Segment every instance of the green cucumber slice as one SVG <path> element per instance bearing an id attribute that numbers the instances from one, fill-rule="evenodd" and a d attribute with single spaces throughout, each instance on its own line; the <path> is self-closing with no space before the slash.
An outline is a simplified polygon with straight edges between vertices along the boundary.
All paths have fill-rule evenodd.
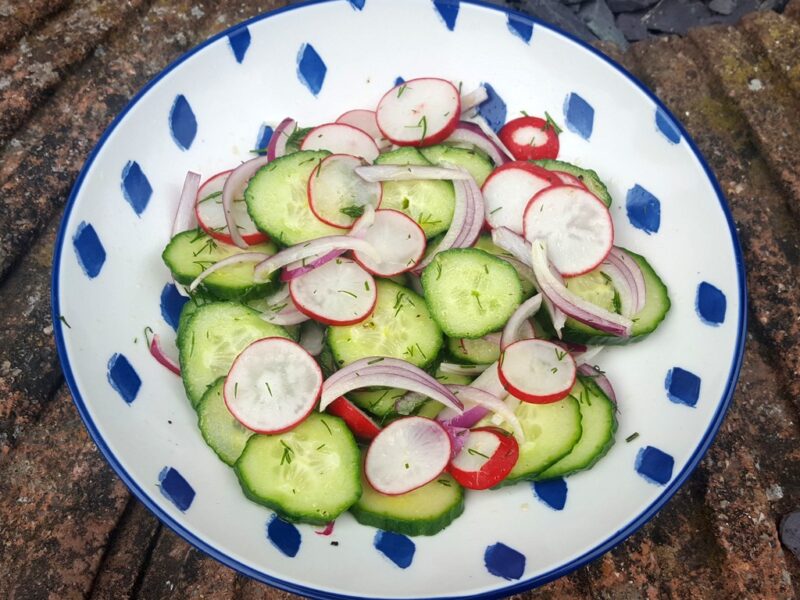
<path id="1" fill-rule="evenodd" d="M 530 161 L 548 170 L 555 171 L 561 171 L 570 174 L 582 181 L 585 186 L 607 206 L 611 206 L 612 198 L 606 186 L 595 171 L 589 169 L 585 169 L 564 161 L 548 159 Z"/>
<path id="2" fill-rule="evenodd" d="M 422 155 L 431 163 L 438 166 L 454 166 L 466 169 L 480 188 L 495 167 L 486 154 L 479 150 L 462 148 L 444 144 L 437 145 L 420 148 Z"/>
<path id="3" fill-rule="evenodd" d="M 221 377 L 209 388 L 197 405 L 198 426 L 205 441 L 223 462 L 232 467 L 242 453 L 248 440 L 254 433 L 243 426 L 229 411 L 224 401 L 223 392 L 224 378 Z"/>

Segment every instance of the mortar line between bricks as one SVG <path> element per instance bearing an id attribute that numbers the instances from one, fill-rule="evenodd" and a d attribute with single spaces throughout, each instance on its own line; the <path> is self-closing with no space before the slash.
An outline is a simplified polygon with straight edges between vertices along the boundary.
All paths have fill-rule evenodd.
<path id="1" fill-rule="evenodd" d="M 152 537 L 147 546 L 144 552 L 144 559 L 131 589 L 130 598 L 133 599 L 139 598 L 140 592 L 146 576 L 149 570 L 156 547 L 164 532 L 164 524 L 159 520 L 156 532 Z M 139 502 L 138 498 L 132 496 L 130 501 Z"/>

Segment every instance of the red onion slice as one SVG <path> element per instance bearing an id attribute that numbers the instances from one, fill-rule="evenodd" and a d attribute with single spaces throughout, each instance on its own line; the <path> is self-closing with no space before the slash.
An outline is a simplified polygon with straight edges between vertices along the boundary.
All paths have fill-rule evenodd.
<path id="1" fill-rule="evenodd" d="M 447 140 L 448 143 L 464 143 L 474 147 L 486 153 L 496 166 L 500 166 L 508 162 L 512 161 L 511 155 L 504 151 L 502 145 L 499 145 L 486 135 L 480 127 L 474 123 L 466 121 L 460 121 L 456 128 Z"/>
<path id="2" fill-rule="evenodd" d="M 243 238 L 235 221 L 233 210 L 233 203 L 237 192 L 245 187 L 247 183 L 255 174 L 258 170 L 269 162 L 268 156 L 258 156 L 242 164 L 230 173 L 223 187 L 222 196 L 222 204 L 226 222 L 231 238 L 235 245 L 241 248 L 247 248 L 248 244 Z"/>
<path id="3" fill-rule="evenodd" d="M 521 236 L 506 227 L 502 226 L 492 230 L 492 242 L 497 246 L 508 252 L 515 258 L 526 266 L 531 267 L 531 244 Z"/>
<path id="4" fill-rule="evenodd" d="M 275 310 L 262 311 L 260 316 L 264 320 L 275 325 L 284 326 L 296 325 L 310 320 L 309 317 L 299 311 L 290 297 L 286 297 L 283 301 L 279 301 L 279 304 L 275 305 Z"/>
<path id="5" fill-rule="evenodd" d="M 315 530 L 315 534 L 323 536 L 329 536 L 333 533 L 334 529 L 335 521 L 329 521 L 322 530 Z"/>
<path id="6" fill-rule="evenodd" d="M 162 365 L 180 377 L 181 372 L 179 364 L 166 353 L 161 343 L 160 337 L 158 334 L 154 334 L 151 341 L 149 348 L 151 355 Z"/>
<path id="7" fill-rule="evenodd" d="M 645 306 L 647 293 L 645 279 L 639 264 L 623 249 L 618 247 L 612 247 L 612 248 L 605 260 L 601 265 L 600 270 L 605 273 L 614 280 L 614 276 L 608 271 L 609 267 L 614 267 L 625 280 L 630 291 L 630 314 L 625 314 L 624 308 L 622 312 L 626 316 L 632 316 L 638 314 Z"/>
<path id="8" fill-rule="evenodd" d="M 494 413 L 503 418 L 513 430 L 515 436 L 521 442 L 525 440 L 524 432 L 520 422 L 513 411 L 499 398 L 487 392 L 472 386 L 450 385 L 449 388 L 459 397 L 474 403 L 475 407 L 448 421 L 451 426 L 458 427 L 471 427 L 490 412 Z M 483 409 L 483 415 L 476 409 Z"/>
<path id="9" fill-rule="evenodd" d="M 296 129 L 298 124 L 294 119 L 286 118 L 278 124 L 274 131 L 267 148 L 266 159 L 270 161 L 282 156 L 286 153 L 286 146 L 291 133 Z"/>
<path id="10" fill-rule="evenodd" d="M 256 280 L 266 279 L 271 273 L 285 266 L 300 260 L 317 255 L 323 255 L 335 250 L 357 250 L 377 260 L 380 258 L 374 246 L 356 236 L 340 235 L 322 237 L 287 248 L 269 257 L 256 267 L 254 274 Z"/>
<path id="11" fill-rule="evenodd" d="M 484 118 L 480 115 L 476 115 L 471 118 L 471 122 L 477 125 L 481 131 L 492 143 L 498 147 L 501 151 L 510 161 L 514 160 L 514 155 L 500 139 Z"/>
<path id="12" fill-rule="evenodd" d="M 288 282 L 313 270 L 337 258 L 347 251 L 343 249 L 333 250 L 304 264 L 302 260 L 294 263 L 286 267 L 279 277 L 282 282 Z"/>
<path id="13" fill-rule="evenodd" d="M 472 177 L 466 171 L 435 166 L 423 165 L 367 165 L 355 167 L 354 172 L 365 181 L 372 183 L 387 181 L 430 180 L 464 180 Z"/>
<path id="14" fill-rule="evenodd" d="M 528 323 L 529 327 L 528 319 L 538 312 L 542 303 L 542 294 L 540 293 L 523 302 L 511 316 L 503 330 L 500 345 L 501 352 L 503 351 L 511 344 L 521 339 L 520 334 L 524 323 Z"/>
<path id="15" fill-rule="evenodd" d="M 490 365 L 485 364 L 481 365 L 469 365 L 445 362 L 441 362 L 439 368 L 442 373 L 457 375 L 479 375 L 485 371 Z"/>
<path id="16" fill-rule="evenodd" d="M 462 115 L 471 111 L 487 100 L 489 96 L 486 87 L 481 85 L 467 94 L 462 95 L 461 102 L 461 107 Z"/>
<path id="17" fill-rule="evenodd" d="M 532 245 L 532 267 L 541 291 L 552 303 L 556 307 L 568 316 L 578 321 L 607 333 L 622 337 L 629 337 L 633 323 L 630 319 L 603 309 L 587 301 L 568 290 L 553 271 L 547 258 L 546 243 L 541 240 L 536 240 Z"/>
<path id="18" fill-rule="evenodd" d="M 175 216 L 172 229 L 172 237 L 181 232 L 192 229 L 197 226 L 196 216 L 194 210 L 200 183 L 201 177 L 197 172 L 188 171 L 185 178 Z"/>
<path id="19" fill-rule="evenodd" d="M 260 263 L 269 258 L 270 255 L 259 252 L 243 252 L 241 253 L 232 255 L 215 263 L 200 273 L 192 282 L 188 288 L 189 292 L 193 292 L 203 280 L 218 270 L 237 264 L 249 262 L 253 262 Z"/>
<path id="20" fill-rule="evenodd" d="M 578 367 L 578 372 L 582 375 L 592 378 L 598 386 L 609 398 L 615 405 L 617 402 L 616 395 L 610 381 L 606 376 L 604 372 L 595 367 L 585 364 Z"/>

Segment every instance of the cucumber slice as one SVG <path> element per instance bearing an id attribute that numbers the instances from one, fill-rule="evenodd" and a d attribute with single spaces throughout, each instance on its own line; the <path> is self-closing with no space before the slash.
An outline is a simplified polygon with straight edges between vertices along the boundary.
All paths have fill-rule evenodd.
<path id="1" fill-rule="evenodd" d="M 335 519 L 358 500 L 362 491 L 360 476 L 360 453 L 352 433 L 339 417 L 313 413 L 296 427 L 289 431 L 278 435 L 253 435 L 235 464 L 234 469 L 245 494 L 250 500 L 273 509 L 286 519 L 313 524 L 324 524 Z"/>
<path id="2" fill-rule="evenodd" d="M 444 144 L 425 147 L 419 149 L 423 156 L 431 163 L 438 166 L 453 166 L 465 168 L 480 187 L 495 167 L 486 154 L 479 150 L 462 148 Z"/>
<path id="3" fill-rule="evenodd" d="M 219 242 L 200 229 L 195 229 L 180 233 L 173 237 L 162 253 L 162 259 L 171 271 L 176 281 L 184 285 L 188 285 L 207 268 L 219 261 L 230 256 L 244 252 L 259 252 L 271 255 L 277 251 L 275 245 L 270 242 L 255 245 L 243 250 L 235 246 Z M 256 263 L 240 263 L 220 270 L 210 275 L 200 285 L 214 297 L 225 300 L 233 300 L 265 296 L 273 287 L 274 273 L 268 282 L 258 284 L 254 280 L 253 273 Z"/>
<path id="4" fill-rule="evenodd" d="M 455 198 L 452 183 L 448 181 L 434 180 L 384 181 L 381 209 L 395 209 L 403 212 L 416 221 L 423 230 L 428 239 L 448 230 L 452 220 L 455 204 Z M 407 165 L 428 165 L 432 164 L 415 148 L 406 147 L 379 155 L 374 164 Z"/>
<path id="5" fill-rule="evenodd" d="M 548 159 L 532 160 L 531 162 L 548 170 L 555 171 L 561 171 L 572 175 L 582 181 L 584 185 L 608 207 L 612 202 L 612 198 L 606 186 L 595 171 L 589 169 L 585 169 L 564 161 Z"/>
<path id="6" fill-rule="evenodd" d="M 375 389 L 356 390 L 347 394 L 348 398 L 359 407 L 378 417 L 384 417 L 395 412 L 395 405 L 396 401 L 407 393 L 406 390 L 391 388 L 377 388 Z"/>
<path id="7" fill-rule="evenodd" d="M 401 359 L 420 367 L 425 367 L 437 357 L 443 343 L 441 330 L 432 318 L 424 299 L 413 291 L 386 280 L 376 280 L 377 300 L 372 314 L 360 323 L 348 326 L 332 326 L 328 328 L 327 341 L 338 366 L 344 366 L 362 358 L 373 356 L 383 356 Z"/>
<path id="8" fill-rule="evenodd" d="M 289 246 L 320 237 L 340 234 L 341 230 L 320 221 L 311 211 L 308 200 L 307 185 L 310 175 L 317 166 L 329 153 L 325 151 L 300 151 L 279 158 L 261 168 L 251 180 L 245 191 L 245 198 L 250 216 L 259 229 L 268 233 L 273 241 Z"/>
<path id="9" fill-rule="evenodd" d="M 421 280 L 432 315 L 448 337 L 477 338 L 502 328 L 522 301 L 522 289 L 516 272 L 510 264 L 481 250 L 466 248 L 448 250 L 438 254 L 423 272 Z"/>
<path id="10" fill-rule="evenodd" d="M 644 277 L 646 289 L 646 302 L 644 308 L 632 317 L 633 321 L 632 333 L 630 338 L 622 338 L 608 335 L 589 326 L 568 318 L 563 331 L 563 340 L 571 342 L 592 345 L 622 345 L 643 340 L 659 326 L 666 316 L 671 306 L 667 287 L 644 257 L 630 251 L 626 250 L 641 268 Z M 618 304 L 615 299 L 615 309 Z"/>
<path id="11" fill-rule="evenodd" d="M 449 474 L 443 473 L 438 478 L 415 490 L 401 495 L 391 496 L 378 493 L 362 475 L 363 495 L 349 510 L 359 523 L 380 529 L 410 536 L 425 535 L 434 535 L 445 528 L 464 512 L 464 490 Z"/>
<path id="12" fill-rule="evenodd" d="M 248 440 L 254 433 L 243 426 L 228 410 L 223 397 L 223 391 L 224 378 L 220 378 L 213 384 L 203 396 L 197 406 L 198 426 L 205 441 L 223 462 L 232 467 L 242 453 Z"/>
<path id="13" fill-rule="evenodd" d="M 177 340 L 182 377 L 187 395 L 192 404 L 195 408 L 209 387 L 219 378 L 227 374 L 236 356 L 253 341 L 267 337 L 289 337 L 285 329 L 279 326 L 268 323 L 259 317 L 259 313 L 241 304 L 230 302 L 215 302 L 199 306 L 181 330 Z"/>
<path id="14" fill-rule="evenodd" d="M 492 241 L 491 235 L 483 233 L 472 247 L 482 250 L 500 258 L 509 257 L 514 257 L 509 253 L 495 245 Z M 522 288 L 524 300 L 531 297 L 537 290 L 531 281 L 521 273 L 516 265 L 511 263 L 517 272 Z"/>
<path id="15" fill-rule="evenodd" d="M 616 303 L 617 294 L 613 285 L 609 277 L 605 275 L 597 269 L 583 275 L 567 278 L 564 281 L 567 289 L 584 299 L 611 312 L 618 312 L 619 308 Z"/>
<path id="16" fill-rule="evenodd" d="M 482 338 L 471 339 L 467 338 L 454 338 L 448 337 L 446 342 L 448 351 L 457 361 L 469 364 L 490 364 L 496 362 L 500 356 L 500 351 L 499 344 L 488 341 Z"/>
<path id="17" fill-rule="evenodd" d="M 614 435 L 617 429 L 616 412 L 616 406 L 590 377 L 579 376 L 579 380 L 583 387 L 581 391 L 573 390 L 572 396 L 578 400 L 580 407 L 582 432 L 580 440 L 567 455 L 538 475 L 536 479 L 546 479 L 565 476 L 591 467 L 610 450 L 614 443 Z"/>

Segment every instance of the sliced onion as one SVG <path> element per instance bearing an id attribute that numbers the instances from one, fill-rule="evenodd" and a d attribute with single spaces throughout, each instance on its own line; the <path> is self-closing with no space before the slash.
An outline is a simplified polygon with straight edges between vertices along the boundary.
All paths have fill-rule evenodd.
<path id="1" fill-rule="evenodd" d="M 604 372 L 588 364 L 583 364 L 578 368 L 578 372 L 582 375 L 592 378 L 598 386 L 611 400 L 615 405 L 617 402 L 616 396 L 612 385 Z"/>
<path id="2" fill-rule="evenodd" d="M 540 290 L 552 303 L 556 307 L 568 316 L 580 322 L 612 335 L 623 337 L 630 337 L 633 322 L 627 318 L 599 307 L 585 300 L 567 289 L 558 276 L 553 272 L 546 253 L 546 243 L 538 239 L 532 246 L 532 265 Z"/>
<path id="3" fill-rule="evenodd" d="M 559 339 L 561 339 L 563 334 L 563 329 L 566 323 L 567 315 L 562 311 L 551 301 L 549 297 L 545 295 L 543 298 L 543 302 L 550 316 L 551 322 L 556 333 Z"/>
<path id="4" fill-rule="evenodd" d="M 471 247 L 478 238 L 483 225 L 484 216 L 484 204 L 482 195 L 474 179 L 470 179 L 453 181 L 455 196 L 455 209 L 450 227 L 436 248 L 427 255 L 412 271 L 419 275 L 438 253 L 453 248 Z"/>
<path id="5" fill-rule="evenodd" d="M 281 274 L 279 279 L 283 282 L 288 282 L 313 270 L 337 258 L 347 251 L 343 249 L 339 249 L 328 252 L 309 261 L 304 264 L 302 260 L 287 266 Z"/>
<path id="6" fill-rule="evenodd" d="M 441 362 L 439 368 L 439 370 L 444 373 L 456 375 L 479 375 L 485 371 L 490 365 L 485 364 L 479 365 L 468 365 L 445 362 Z"/>
<path id="7" fill-rule="evenodd" d="M 572 352 L 572 353 L 577 365 L 580 366 L 586 364 L 592 360 L 606 348 L 605 346 L 589 346 L 584 348 L 583 352 Z"/>
<path id="8" fill-rule="evenodd" d="M 508 320 L 503 330 L 500 345 L 501 352 L 503 351 L 511 344 L 521 339 L 520 333 L 523 323 L 527 323 L 529 318 L 536 314 L 540 308 L 542 303 L 542 294 L 537 294 L 521 304 Z"/>
<path id="9" fill-rule="evenodd" d="M 453 409 L 460 413 L 464 406 L 452 392 L 424 371 L 413 365 L 397 359 L 384 358 L 383 361 L 369 365 L 363 359 L 343 368 L 324 382 L 320 402 L 320 412 L 337 398 L 353 390 L 368 387 L 382 387 L 397 388 L 420 393 Z M 380 357 L 372 357 L 368 360 L 374 360 Z"/>
<path id="10" fill-rule="evenodd" d="M 161 343 L 160 337 L 158 334 L 154 334 L 151 341 L 149 348 L 151 355 L 161 364 L 175 374 L 180 376 L 181 372 L 179 364 L 166 353 Z"/>
<path id="11" fill-rule="evenodd" d="M 489 343 L 497 345 L 499 348 L 502 336 L 502 332 L 493 332 L 483 336 L 480 338 Z M 463 339 L 461 345 L 466 354 L 466 350 L 463 344 Z"/>
<path id="12" fill-rule="evenodd" d="M 290 293 L 288 285 L 283 285 L 270 295 L 264 298 L 264 302 L 268 305 L 275 305 L 289 297 Z"/>
<path id="13" fill-rule="evenodd" d="M 284 299 L 285 304 L 280 310 L 267 312 L 261 312 L 261 318 L 266 321 L 272 324 L 282 326 L 288 326 L 300 324 L 310 320 L 309 317 L 299 311 L 290 296 Z"/>
<path id="14" fill-rule="evenodd" d="M 531 244 L 524 238 L 507 227 L 501 226 L 492 230 L 492 242 L 497 246 L 510 253 L 513 257 L 527 266 L 531 268 Z"/>
<path id="15" fill-rule="evenodd" d="M 278 124 L 274 131 L 267 148 L 267 152 L 266 156 L 268 161 L 271 161 L 282 156 L 286 153 L 286 146 L 291 133 L 296 129 L 298 124 L 294 119 L 286 118 Z"/>
<path id="16" fill-rule="evenodd" d="M 508 423 L 519 441 L 525 441 L 524 432 L 520 422 L 514 413 L 500 398 L 473 386 L 450 385 L 449 388 L 460 397 L 473 402 L 476 406 L 466 411 L 460 416 L 449 420 L 450 425 L 456 427 L 472 427 L 490 412 L 497 414 Z"/>
<path id="17" fill-rule="evenodd" d="M 251 262 L 261 263 L 271 256 L 260 252 L 244 252 L 232 255 L 215 263 L 200 273 L 192 282 L 189 287 L 189 292 L 193 292 L 205 278 L 219 270 L 237 264 Z"/>
<path id="18" fill-rule="evenodd" d="M 301 327 L 299 341 L 298 343 L 312 356 L 317 356 L 322 352 L 324 345 L 324 336 L 325 330 L 322 325 L 313 320 L 307 320 Z"/>
<path id="19" fill-rule="evenodd" d="M 490 365 L 471 383 L 471 387 L 482 390 L 496 397 L 501 398 L 507 395 L 507 392 L 499 379 L 498 368 L 498 362 L 495 362 Z M 436 418 L 441 421 L 446 421 L 459 415 L 459 413 L 446 407 Z M 473 408 L 474 404 L 468 398 L 464 408 L 469 410 Z"/>
<path id="20" fill-rule="evenodd" d="M 325 254 L 334 250 L 356 250 L 376 259 L 380 258 L 375 248 L 367 242 L 355 236 L 339 235 L 318 238 L 289 247 L 269 257 L 256 267 L 254 274 L 256 280 L 266 279 L 271 273 L 285 266 L 308 257 Z"/>
<path id="21" fill-rule="evenodd" d="M 487 100 L 489 96 L 486 87 L 481 85 L 467 94 L 462 95 L 461 102 L 461 107 L 462 113 L 469 112 Z"/>
<path id="22" fill-rule="evenodd" d="M 421 277 L 410 272 L 406 274 L 409 286 L 413 291 L 421 296 L 424 296 L 424 289 L 421 283 Z"/>
<path id="23" fill-rule="evenodd" d="M 175 216 L 173 223 L 172 232 L 173 237 L 179 233 L 185 231 L 192 229 L 197 226 L 195 208 L 201 177 L 198 173 L 188 171 L 185 178 Z"/>
<path id="24" fill-rule="evenodd" d="M 527 281 L 535 285 L 536 283 L 535 277 L 531 268 L 529 265 L 520 261 L 514 257 L 510 256 L 498 255 L 498 257 L 514 266 L 517 271 L 518 275 Z"/>
<path id="25" fill-rule="evenodd" d="M 500 139 L 485 119 L 480 115 L 476 115 L 469 120 L 478 126 L 481 131 L 493 144 L 497 146 L 510 162 L 514 160 L 514 155 Z"/>
<path id="26" fill-rule="evenodd" d="M 253 177 L 258 170 L 269 162 L 268 155 L 254 158 L 240 165 L 230 173 L 224 184 L 222 194 L 222 204 L 226 222 L 231 238 L 235 245 L 241 248 L 247 248 L 248 245 L 243 238 L 235 221 L 233 210 L 234 197 L 238 191 L 244 188 L 249 180 Z"/>
<path id="27" fill-rule="evenodd" d="M 644 276 L 637 262 L 624 250 L 618 247 L 613 247 L 600 267 L 600 271 L 609 276 L 620 295 L 621 311 L 624 316 L 631 317 L 635 315 L 643 309 L 646 302 L 646 286 Z"/>
<path id="28" fill-rule="evenodd" d="M 497 167 L 513 160 L 508 152 L 503 149 L 502 144 L 498 145 L 488 136 L 483 131 L 479 125 L 466 121 L 460 121 L 456 128 L 446 141 L 450 143 L 467 144 L 480 150 L 487 154 L 492 161 Z"/>
<path id="29" fill-rule="evenodd" d="M 448 434 L 451 442 L 451 459 L 458 455 L 462 449 L 468 436 L 469 430 L 468 428 L 453 426 L 447 421 L 439 421 L 440 424 Z"/>
<path id="30" fill-rule="evenodd" d="M 375 208 L 370 204 L 366 204 L 364 207 L 364 211 L 360 217 L 354 222 L 349 234 L 350 235 L 356 237 L 363 238 L 365 232 L 374 224 L 376 213 Z"/>
<path id="31" fill-rule="evenodd" d="M 462 180 L 471 178 L 469 173 L 462 170 L 426 165 L 390 165 L 373 165 L 359 166 L 354 169 L 355 173 L 364 180 L 372 183 L 386 181 L 431 180 Z"/>

